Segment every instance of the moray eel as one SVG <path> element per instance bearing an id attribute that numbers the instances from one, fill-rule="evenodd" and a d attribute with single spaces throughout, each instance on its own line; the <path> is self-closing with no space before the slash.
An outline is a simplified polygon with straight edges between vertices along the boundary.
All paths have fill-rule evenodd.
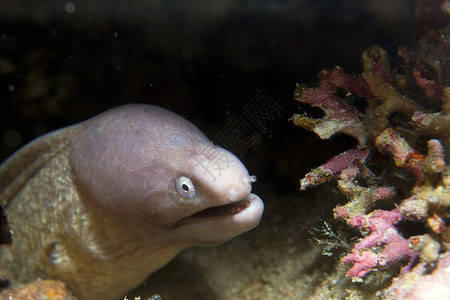
<path id="1" fill-rule="evenodd" d="M 28 144 L 0 166 L 0 194 L 5 200 L 6 210 L 12 227 L 13 243 L 0 246 L 0 269 L 13 285 L 29 282 L 42 277 L 64 281 L 78 299 L 119 299 L 128 291 L 140 284 L 147 276 L 167 263 L 183 249 L 193 246 L 212 246 L 221 244 L 255 227 L 260 221 L 263 210 L 263 201 L 250 190 L 255 177 L 249 175 L 243 164 L 231 153 L 215 145 L 194 125 L 180 116 L 157 106 L 136 104 L 117 107 L 83 122 L 48 134 Z"/>

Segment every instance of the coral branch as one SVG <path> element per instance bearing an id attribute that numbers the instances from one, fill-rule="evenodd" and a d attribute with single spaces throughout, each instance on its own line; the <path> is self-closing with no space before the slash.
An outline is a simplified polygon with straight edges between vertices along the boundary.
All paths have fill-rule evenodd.
<path id="1" fill-rule="evenodd" d="M 428 97 L 430 98 L 434 98 L 438 99 L 442 98 L 444 92 L 444 88 L 442 85 L 435 81 L 430 78 L 431 76 L 424 70 L 421 68 L 417 68 L 413 73 L 416 80 L 417 85 L 423 89 Z"/>
<path id="2" fill-rule="evenodd" d="M 415 150 L 410 147 L 406 140 L 401 137 L 395 132 L 391 129 L 385 129 L 375 140 L 375 146 L 382 152 L 386 152 L 392 155 L 396 166 L 409 169 L 416 177 L 420 181 L 424 181 L 424 176 L 422 168 L 422 162 L 424 161 L 424 157 L 419 153 Z"/>
<path id="3" fill-rule="evenodd" d="M 319 184 L 336 177 L 342 171 L 351 167 L 355 161 L 363 162 L 367 158 L 368 152 L 367 150 L 362 150 L 352 149 L 333 157 L 330 161 L 323 165 L 309 172 L 300 182 L 300 189 L 305 190 L 309 187 Z"/>
<path id="4" fill-rule="evenodd" d="M 322 72 L 319 87 L 314 89 L 309 89 L 302 86 L 298 85 L 294 95 L 295 99 L 300 102 L 306 103 L 312 106 L 321 108 L 326 113 L 325 117 L 317 119 L 303 115 L 295 114 L 292 119 L 294 124 L 313 131 L 323 139 L 327 139 L 338 132 L 347 134 L 357 139 L 360 145 L 365 145 L 367 138 L 361 119 L 361 113 L 357 111 L 354 107 L 347 105 L 340 97 L 336 96 L 337 89 L 341 88 L 359 95 L 368 97 L 371 95 L 365 84 L 361 79 L 353 78 L 346 74 L 338 67 L 330 71 L 326 71 Z"/>
<path id="5" fill-rule="evenodd" d="M 447 129 L 450 128 L 450 116 L 439 113 L 424 113 L 420 111 L 416 111 L 411 118 L 418 132 L 431 136 L 438 136 L 444 141 L 447 148 L 450 146 L 450 131 Z"/>
<path id="6" fill-rule="evenodd" d="M 399 206 L 400 211 L 405 218 L 409 220 L 420 221 L 425 221 L 432 231 L 438 234 L 443 233 L 446 229 L 446 224 L 444 219 L 450 217 L 450 169 L 446 168 L 442 173 L 442 180 L 440 184 L 436 186 L 428 185 L 418 185 L 413 189 L 411 197 L 404 200 L 402 202 Z"/>
<path id="7" fill-rule="evenodd" d="M 368 231 L 369 235 L 356 244 L 351 254 L 346 255 L 341 261 L 343 263 L 354 263 L 353 267 L 347 272 L 347 276 L 354 277 L 362 277 L 370 271 L 378 267 L 385 267 L 405 258 L 415 258 L 418 254 L 409 248 L 409 241 L 400 235 L 395 225 L 402 220 L 402 216 L 397 208 L 391 211 L 377 210 L 366 216 L 360 215 L 355 215 L 349 219 L 349 224 L 353 227 L 357 227 L 364 231 Z M 373 252 L 372 248 L 384 245 L 384 249 L 378 253 Z"/>

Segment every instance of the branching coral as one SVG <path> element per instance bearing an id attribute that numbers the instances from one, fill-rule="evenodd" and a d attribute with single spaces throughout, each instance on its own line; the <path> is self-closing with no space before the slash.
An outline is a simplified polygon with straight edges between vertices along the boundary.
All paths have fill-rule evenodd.
<path id="1" fill-rule="evenodd" d="M 304 190 L 332 179 L 336 180 L 339 190 L 349 198 L 348 203 L 335 207 L 334 216 L 361 231 L 363 237 L 340 262 L 354 264 L 346 274 L 358 280 L 371 271 L 386 268 L 400 261 L 418 261 L 431 267 L 439 265 L 439 258 L 449 254 L 450 182 L 450 167 L 446 165 L 445 157 L 450 158 L 450 89 L 448 81 L 441 74 L 450 74 L 448 58 L 450 53 L 449 38 L 442 34 L 432 40 L 429 36 L 423 38 L 417 50 L 411 51 L 404 48 L 399 49 L 399 55 L 404 58 L 403 74 L 399 74 L 398 68 L 392 71 L 385 51 L 377 46 L 363 52 L 364 71 L 361 76 L 350 76 L 338 67 L 321 73 L 318 88 L 308 88 L 299 84 L 293 96 L 297 101 L 323 109 L 325 117 L 316 118 L 303 114 L 295 114 L 292 119 L 294 124 L 315 132 L 321 139 L 327 139 L 339 132 L 354 137 L 358 144 L 355 149 L 351 149 L 332 158 L 325 164 L 310 171 L 300 182 L 300 189 Z M 407 230 L 414 224 L 422 224 L 422 235 L 414 236 L 412 230 Z M 364 104 L 355 106 L 346 101 L 349 96 Z M 405 180 L 396 181 L 391 179 L 398 174 L 407 174 Z M 373 164 L 381 166 L 377 173 L 372 169 Z M 412 269 L 404 267 L 403 273 L 407 273 Z M 373 209 L 382 204 L 384 209 Z"/>
<path id="2" fill-rule="evenodd" d="M 351 77 L 338 67 L 330 71 L 323 71 L 320 76 L 321 78 L 319 87 L 314 89 L 309 89 L 302 86 L 298 85 L 295 94 L 296 99 L 302 99 L 301 101 L 309 104 L 314 107 L 319 107 L 325 111 L 326 117 L 319 119 L 312 118 L 305 115 L 294 115 L 293 120 L 294 124 L 313 131 L 324 140 L 330 137 L 335 133 L 340 132 L 354 136 L 361 144 L 365 145 L 367 137 L 361 119 L 362 115 L 353 107 L 348 105 L 336 95 L 337 88 L 344 88 L 349 92 L 353 92 L 363 97 L 372 97 L 364 81 Z"/>
<path id="3" fill-rule="evenodd" d="M 355 215 L 349 218 L 348 222 L 351 226 L 360 228 L 370 233 L 355 246 L 352 253 L 345 256 L 342 260 L 343 263 L 354 263 L 353 267 L 346 274 L 351 277 L 361 277 L 368 273 L 369 271 L 378 267 L 382 267 L 387 266 L 399 260 L 406 258 L 415 258 L 418 254 L 410 249 L 408 240 L 400 235 L 395 225 L 402 220 L 402 216 L 397 208 L 391 211 L 376 210 L 368 215 Z M 376 253 L 372 249 L 380 245 L 384 245 L 383 250 Z"/>

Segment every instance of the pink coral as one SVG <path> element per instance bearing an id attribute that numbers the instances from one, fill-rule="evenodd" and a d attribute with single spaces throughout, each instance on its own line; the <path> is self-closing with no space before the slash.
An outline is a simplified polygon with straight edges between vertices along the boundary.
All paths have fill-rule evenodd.
<path id="1" fill-rule="evenodd" d="M 378 264 L 378 255 L 370 251 L 363 251 L 361 255 L 358 251 L 354 251 L 354 252 L 348 255 L 341 260 L 342 263 L 354 263 L 353 267 L 347 272 L 347 276 L 352 277 L 362 277 Z"/>
<path id="2" fill-rule="evenodd" d="M 421 87 L 426 93 L 427 97 L 431 98 L 435 98 L 439 99 L 442 98 L 444 89 L 442 85 L 432 79 L 428 72 L 420 68 L 417 68 L 413 73 L 416 80 L 417 85 Z"/>
<path id="3" fill-rule="evenodd" d="M 349 168 L 357 161 L 364 162 L 368 155 L 368 151 L 366 150 L 351 149 L 334 157 L 329 161 L 325 164 L 313 170 L 307 174 L 305 176 L 300 182 L 300 186 L 301 190 L 306 190 L 309 186 L 313 186 L 326 181 L 337 176 L 342 171 Z"/>
<path id="4" fill-rule="evenodd" d="M 445 144 L 450 148 L 449 120 L 450 104 L 450 89 L 430 78 L 422 71 L 410 75 L 423 90 L 428 97 L 442 98 L 442 113 L 431 113 L 422 106 L 423 101 L 414 101 L 401 93 L 395 86 L 396 77 L 390 70 L 385 51 L 375 47 L 363 53 L 364 72 L 361 77 L 347 75 L 342 69 L 338 68 L 322 73 L 319 87 L 312 89 L 298 86 L 295 95 L 296 100 L 324 110 L 325 117 L 316 119 L 305 115 L 295 115 L 291 120 L 297 125 L 313 131 L 324 140 L 338 132 L 353 136 L 358 142 L 358 147 L 337 155 L 321 166 L 310 171 L 300 182 L 300 188 L 304 190 L 332 179 L 336 179 L 339 190 L 349 199 L 348 203 L 337 206 L 334 210 L 334 217 L 345 221 L 351 226 L 358 229 L 365 235 L 340 262 L 354 264 L 346 274 L 351 277 L 361 278 L 371 271 L 387 267 L 399 261 L 417 258 L 430 264 L 438 260 L 438 253 L 443 243 L 439 236 L 449 231 L 447 222 L 450 216 L 450 171 L 445 162 Z M 409 240 L 400 234 L 397 226 L 400 221 L 421 222 L 434 234 L 422 239 L 417 237 Z M 353 93 L 365 99 L 368 104 L 365 113 L 361 113 L 338 96 L 337 89 L 344 89 L 349 94 Z M 398 169 L 411 172 L 414 176 L 405 187 L 413 189 L 406 192 L 407 198 L 401 199 L 399 190 L 406 188 L 390 180 Z M 404 128 L 391 123 L 392 115 L 400 113 L 410 123 Z M 374 162 L 389 170 L 376 176 L 367 165 Z M 393 210 L 377 210 L 370 212 L 381 200 L 390 205 L 397 205 Z M 421 151 L 426 141 L 428 146 L 426 155 L 415 149 L 419 144 Z M 440 138 L 427 141 L 430 135 Z M 415 58 L 417 62 L 423 53 Z"/>
<path id="5" fill-rule="evenodd" d="M 368 231 L 369 235 L 356 244 L 352 252 L 344 257 L 341 261 L 343 263 L 354 263 L 353 267 L 347 272 L 347 276 L 354 277 L 361 277 L 377 267 L 384 267 L 392 264 L 399 260 L 406 258 L 415 258 L 418 254 L 413 251 L 409 248 L 409 241 L 400 235 L 395 225 L 402 220 L 402 216 L 397 208 L 391 211 L 377 210 L 366 216 L 356 215 L 349 218 L 349 224 L 354 227 L 357 227 L 364 231 Z M 371 248 L 384 245 L 384 249 L 378 253 L 373 252 Z"/>
<path id="6" fill-rule="evenodd" d="M 308 88 L 298 85 L 293 97 L 298 101 L 322 109 L 325 117 L 319 118 L 296 114 L 292 119 L 294 124 L 315 132 L 321 139 L 328 139 L 336 133 L 343 133 L 356 139 L 358 148 L 349 150 L 332 158 L 326 163 L 310 171 L 300 182 L 300 188 L 303 190 L 334 179 L 341 193 L 347 197 L 348 202 L 337 206 L 333 212 L 336 219 L 342 220 L 362 233 L 363 237 L 340 262 L 352 264 L 346 275 L 359 280 L 368 273 L 382 268 L 387 269 L 396 262 L 411 262 L 401 270 L 403 276 L 411 273 L 412 261 L 422 266 L 413 270 L 431 286 L 434 278 L 439 287 L 445 284 L 443 269 L 443 256 L 448 261 L 450 246 L 450 167 L 446 165 L 445 157 L 450 155 L 450 88 L 448 79 L 450 72 L 450 39 L 446 31 L 420 39 L 419 48 L 413 51 L 400 47 L 398 53 L 405 61 L 404 65 L 391 69 L 386 51 L 376 46 L 364 51 L 362 57 L 364 70 L 360 76 L 347 74 L 339 67 L 321 73 L 318 88 Z M 409 283 L 405 280 L 403 285 L 392 286 L 387 295 L 414 295 L 403 299 L 419 299 L 426 290 L 415 287 L 414 292 L 402 293 Z M 408 239 L 399 232 L 399 222 L 402 222 L 402 232 L 413 234 L 413 227 L 421 227 L 424 232 Z M 435 277 L 425 277 L 425 269 L 437 266 Z M 360 100 L 364 103 L 355 103 L 358 109 L 345 100 Z M 381 205 L 386 209 L 377 209 Z M 398 69 L 405 73 L 400 75 Z M 408 172 L 415 176 L 408 176 Z"/>
<path id="7" fill-rule="evenodd" d="M 366 144 L 367 138 L 361 118 L 362 114 L 352 106 L 348 105 L 341 98 L 337 96 L 337 89 L 342 88 L 349 92 L 362 97 L 371 97 L 371 94 L 367 87 L 365 82 L 360 78 L 355 78 L 348 75 L 337 66 L 335 69 L 328 71 L 323 71 L 320 76 L 321 79 L 318 88 L 311 89 L 298 85 L 294 95 L 297 100 L 322 109 L 326 113 L 325 117 L 317 119 L 303 115 L 295 114 L 292 119 L 295 124 L 313 131 L 323 139 L 327 139 L 338 132 L 344 133 L 355 137 L 361 145 Z"/>

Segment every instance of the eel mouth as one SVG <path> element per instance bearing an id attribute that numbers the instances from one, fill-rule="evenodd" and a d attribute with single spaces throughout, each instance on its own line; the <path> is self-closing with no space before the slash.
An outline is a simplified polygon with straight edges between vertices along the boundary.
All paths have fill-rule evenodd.
<path id="1" fill-rule="evenodd" d="M 249 198 L 231 203 L 207 208 L 186 217 L 169 226 L 172 230 L 182 226 L 197 222 L 195 220 L 199 221 L 205 218 L 217 218 L 237 215 L 251 206 L 254 199 L 250 196 Z"/>
<path id="2" fill-rule="evenodd" d="M 250 206 L 251 204 L 251 200 L 247 199 L 243 200 L 242 200 L 228 204 L 208 208 L 194 214 L 190 216 L 195 218 L 200 217 L 212 217 L 230 215 L 234 215 L 239 213 Z"/>

